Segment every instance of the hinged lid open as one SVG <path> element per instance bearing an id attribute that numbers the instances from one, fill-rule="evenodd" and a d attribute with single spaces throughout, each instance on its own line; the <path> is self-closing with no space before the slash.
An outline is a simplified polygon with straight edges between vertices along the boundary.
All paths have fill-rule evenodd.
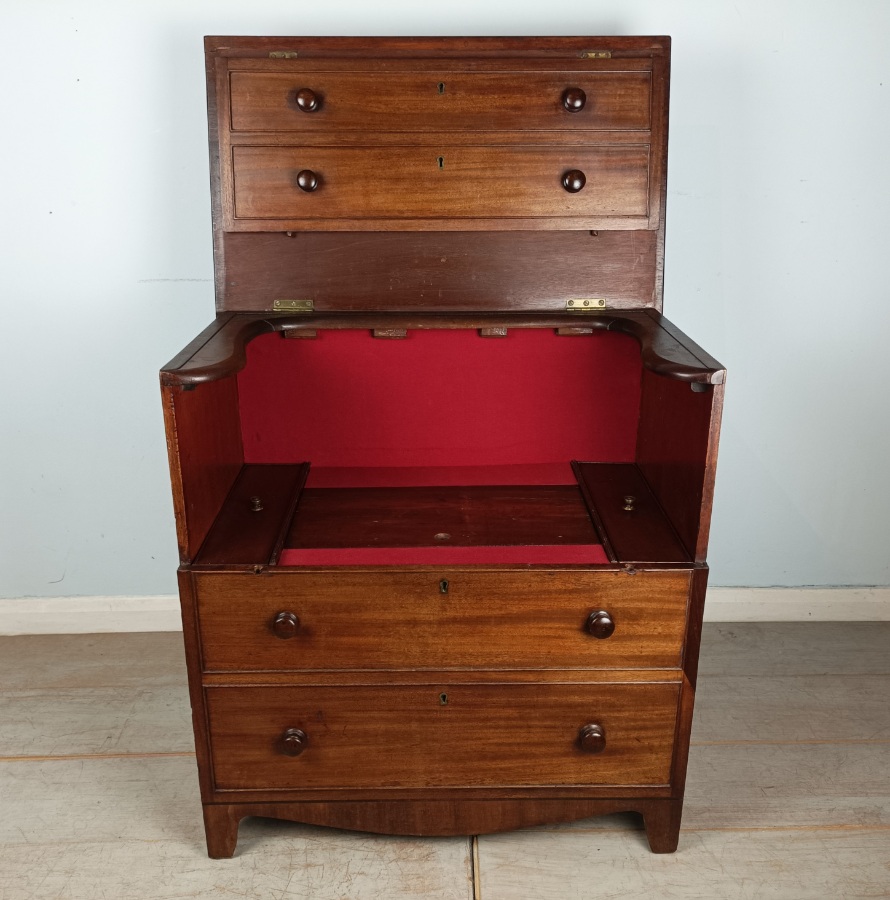
<path id="1" fill-rule="evenodd" d="M 661 308 L 669 61 L 669 38 L 474 38 L 468 39 L 206 38 L 218 310 L 244 312 L 388 312 L 573 313 L 592 309 Z"/>

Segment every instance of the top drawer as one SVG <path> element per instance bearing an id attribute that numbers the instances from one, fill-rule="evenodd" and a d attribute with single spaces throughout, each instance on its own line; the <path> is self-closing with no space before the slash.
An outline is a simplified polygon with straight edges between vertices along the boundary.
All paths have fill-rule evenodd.
<path id="1" fill-rule="evenodd" d="M 513 668 L 672 668 L 680 665 L 690 581 L 690 570 L 640 571 L 634 576 L 615 570 L 436 570 L 315 572 L 283 569 L 260 576 L 240 573 L 197 573 L 195 579 L 204 667 L 207 671 Z"/>
<path id="2" fill-rule="evenodd" d="M 238 71 L 230 73 L 231 129 L 236 132 L 297 132 L 306 134 L 345 131 L 386 131 L 390 132 L 551 130 L 570 131 L 648 130 L 650 126 L 651 77 L 649 72 L 410 72 L 381 74 L 368 72 L 298 72 L 277 74 Z"/>

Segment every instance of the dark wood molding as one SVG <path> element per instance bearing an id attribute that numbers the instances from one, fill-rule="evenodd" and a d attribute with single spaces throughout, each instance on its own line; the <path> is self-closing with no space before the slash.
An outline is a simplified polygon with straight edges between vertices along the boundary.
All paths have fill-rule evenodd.
<path id="1" fill-rule="evenodd" d="M 240 371 L 246 365 L 246 345 L 259 335 L 277 331 L 340 329 L 367 330 L 417 330 L 435 328 L 457 329 L 524 328 L 543 328 L 556 329 L 581 326 L 596 330 L 615 331 L 632 336 L 640 343 L 642 365 L 654 373 L 681 381 L 708 384 L 721 384 L 726 370 L 709 356 L 706 364 L 687 345 L 677 328 L 666 329 L 664 317 L 653 318 L 647 311 L 625 311 L 620 312 L 595 312 L 582 314 L 548 313 L 514 315 L 500 314 L 414 313 L 314 314 L 226 314 L 225 322 L 185 360 L 182 353 L 173 360 L 179 364 L 161 371 L 161 382 L 170 385 L 199 384 L 225 378 Z"/>

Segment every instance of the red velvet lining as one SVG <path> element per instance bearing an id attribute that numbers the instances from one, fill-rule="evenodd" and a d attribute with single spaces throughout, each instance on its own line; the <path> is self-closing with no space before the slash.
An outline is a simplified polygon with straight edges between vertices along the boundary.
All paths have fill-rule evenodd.
<path id="1" fill-rule="evenodd" d="M 514 485 L 573 485 L 578 482 L 569 462 L 529 465 L 496 466 L 424 467 L 399 468 L 391 467 L 357 467 L 351 468 L 311 467 L 306 484 L 307 488 L 412 487 Z"/>
<path id="2" fill-rule="evenodd" d="M 489 546 L 390 548 L 284 549 L 280 556 L 279 565 L 290 566 L 363 565 L 453 565 L 476 564 L 606 564 L 608 560 L 601 545 L 548 545 L 544 546 Z"/>
<path id="3" fill-rule="evenodd" d="M 481 338 L 475 330 L 416 330 L 401 340 L 374 339 L 367 331 L 320 330 L 315 340 L 284 340 L 277 334 L 262 335 L 247 346 L 247 365 L 238 377 L 245 461 L 249 463 L 290 463 L 308 460 L 316 467 L 453 467 L 518 466 L 568 462 L 571 458 L 595 461 L 628 462 L 633 461 L 639 405 L 641 370 L 638 343 L 629 336 L 606 332 L 574 337 L 557 336 L 552 329 L 511 329 L 505 338 Z M 493 472 L 494 483 L 505 483 Z"/>

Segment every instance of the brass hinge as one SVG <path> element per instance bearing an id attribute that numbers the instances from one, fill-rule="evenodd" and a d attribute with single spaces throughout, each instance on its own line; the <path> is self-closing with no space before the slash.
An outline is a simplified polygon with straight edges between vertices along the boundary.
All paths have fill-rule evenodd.
<path id="1" fill-rule="evenodd" d="M 298 51 L 272 51 L 267 55 L 271 59 L 293 59 L 298 57 Z"/>
<path id="2" fill-rule="evenodd" d="M 592 59 L 610 59 L 612 56 L 611 51 L 583 51 L 579 54 L 581 58 Z"/>
<path id="3" fill-rule="evenodd" d="M 589 299 L 571 299 L 566 301 L 566 311 L 579 312 L 587 312 L 601 310 L 605 309 L 607 305 L 605 298 L 593 298 Z"/>
<path id="4" fill-rule="evenodd" d="M 300 312 L 310 312 L 314 311 L 314 302 L 311 300 L 297 300 L 279 299 L 274 301 L 273 306 L 273 310 L 277 311 Z"/>

